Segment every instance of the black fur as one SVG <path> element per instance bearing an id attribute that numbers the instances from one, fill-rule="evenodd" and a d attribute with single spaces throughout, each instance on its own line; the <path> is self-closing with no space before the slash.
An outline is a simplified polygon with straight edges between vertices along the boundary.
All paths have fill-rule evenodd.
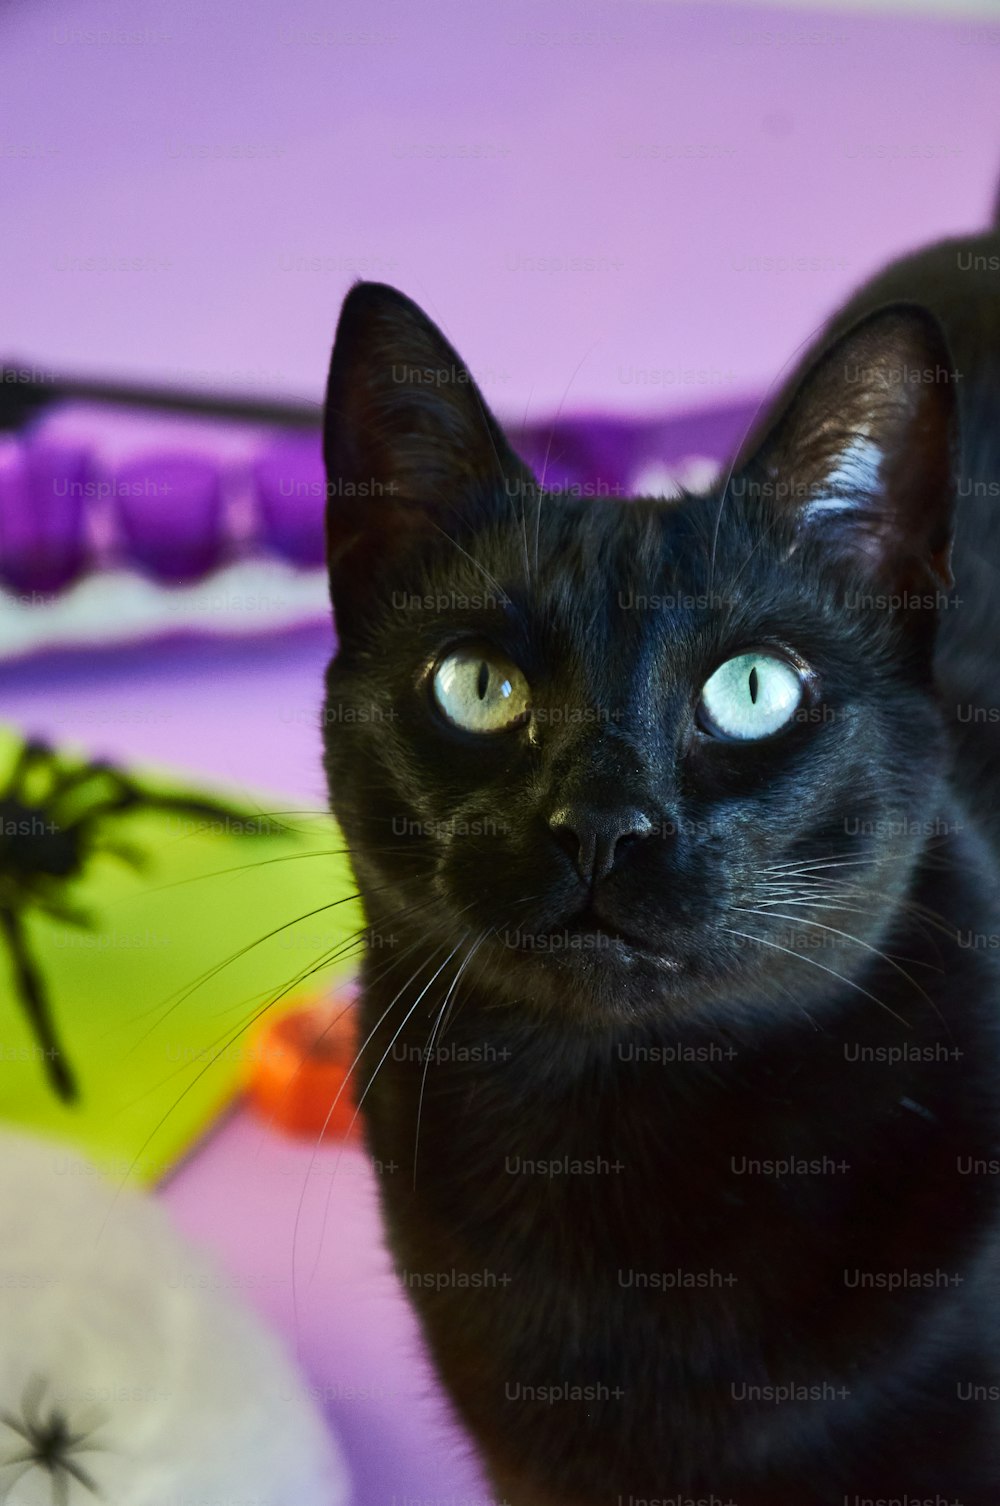
<path id="1" fill-rule="evenodd" d="M 331 579 L 340 645 L 328 675 L 326 758 L 333 808 L 346 834 L 371 930 L 363 977 L 361 1089 L 373 1156 L 400 1169 L 381 1180 L 387 1234 L 440 1375 L 500 1493 L 516 1506 L 628 1506 L 629 1498 L 706 1498 L 743 1506 L 833 1506 L 862 1497 L 942 1498 L 972 1506 L 1000 1501 L 997 1269 L 1000 1099 L 996 805 L 1000 784 L 1000 720 L 966 714 L 999 701 L 994 511 L 962 500 L 971 483 L 1000 481 L 1000 275 L 960 270 L 958 254 L 998 255 L 1000 236 L 939 246 L 888 271 L 839 317 L 765 419 L 723 488 L 669 502 L 545 495 L 509 448 L 453 349 L 408 299 L 386 287 L 360 283 L 346 299 L 332 362 L 327 413 Z M 708 734 L 695 713 L 701 684 L 729 654 L 771 645 L 803 665 L 807 698 L 792 725 L 760 743 L 732 743 Z M 534 711 L 528 724 L 483 737 L 453 729 L 433 708 L 427 671 L 453 643 L 473 640 L 498 646 L 528 677 Z M 625 817 L 613 867 L 588 892 L 554 817 Z M 952 591 L 948 554 L 956 499 L 958 524 Z"/>

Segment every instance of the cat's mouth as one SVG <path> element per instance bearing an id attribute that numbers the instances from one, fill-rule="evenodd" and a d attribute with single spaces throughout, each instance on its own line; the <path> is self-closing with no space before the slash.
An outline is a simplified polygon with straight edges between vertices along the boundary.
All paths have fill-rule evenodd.
<path id="1" fill-rule="evenodd" d="M 603 916 L 589 906 L 559 924 L 537 931 L 514 929 L 500 930 L 497 934 L 501 944 L 523 957 L 536 959 L 540 962 L 561 967 L 585 966 L 589 970 L 601 967 L 602 963 L 612 967 L 633 965 L 644 962 L 668 972 L 679 972 L 681 963 L 677 956 Z"/>

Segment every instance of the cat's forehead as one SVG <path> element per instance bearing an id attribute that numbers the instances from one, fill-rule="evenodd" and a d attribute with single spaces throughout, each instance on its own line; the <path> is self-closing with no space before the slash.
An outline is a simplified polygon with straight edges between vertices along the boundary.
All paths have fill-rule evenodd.
<path id="1" fill-rule="evenodd" d="M 508 515 L 495 520 L 487 532 L 492 548 L 508 570 L 520 569 L 542 589 L 548 579 L 571 578 L 578 589 L 599 588 L 610 577 L 624 581 L 637 573 L 667 570 L 697 570 L 707 562 L 711 528 L 706 527 L 706 498 L 587 498 L 574 495 L 544 494 L 512 507 Z"/>
<path id="2" fill-rule="evenodd" d="M 744 510 L 717 493 L 660 498 L 612 498 L 548 497 L 531 499 L 493 520 L 476 540 L 473 552 L 480 567 L 532 594 L 538 603 L 565 604 L 580 615 L 587 603 L 595 612 L 613 602 L 653 596 L 666 608 L 672 599 L 693 605 L 698 598 L 722 611 L 751 602 L 763 575 L 771 575 L 783 551 L 776 536 L 754 525 Z M 773 593 L 776 583 L 769 579 L 766 588 Z"/>

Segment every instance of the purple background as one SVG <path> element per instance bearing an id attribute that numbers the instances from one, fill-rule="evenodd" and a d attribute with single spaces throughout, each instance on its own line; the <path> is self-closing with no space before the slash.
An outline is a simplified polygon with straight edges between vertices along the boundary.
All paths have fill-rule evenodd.
<path id="1" fill-rule="evenodd" d="M 646 409 L 761 391 L 841 296 L 887 257 L 930 237 L 981 225 L 1000 175 L 1000 26 L 977 20 L 610 0 L 289 0 L 172 0 L 72 5 L 59 0 L 6 5 L 0 30 L 5 234 L 0 249 L 4 310 L 0 349 L 58 365 L 319 397 L 339 300 L 356 272 L 399 284 L 441 320 L 505 417 L 545 416 L 564 399 L 574 408 Z M 584 258 L 579 270 L 538 270 L 523 259 Z M 753 258 L 808 259 L 799 270 L 753 270 Z M 664 373 L 656 386 L 628 380 L 633 368 Z M 119 27 L 138 41 L 100 40 Z"/>
<path id="2" fill-rule="evenodd" d="M 761 391 L 848 288 L 895 251 L 984 222 L 1000 168 L 1000 28 L 986 23 L 720 6 L 520 0 L 274 5 L 271 1 L 74 6 L 35 0 L 5 7 L 0 22 L 5 231 L 0 248 L 4 309 L 0 351 L 65 368 L 319 399 L 337 305 L 355 271 L 401 284 L 445 324 L 505 418 L 544 417 L 564 401 L 569 411 L 683 409 Z M 388 1277 L 374 1217 L 373 1180 L 358 1152 L 322 1152 L 278 1139 L 241 1114 L 224 1125 L 176 1176 L 164 1194 L 181 1222 L 247 1281 L 250 1298 L 288 1334 L 346 1441 L 361 1506 L 485 1495 L 465 1446 L 445 1429 L 408 1312 Z M 3 719 L 122 758 L 142 758 L 323 803 L 317 719 L 330 630 L 315 628 L 256 643 L 177 644 L 0 667 Z M 522 258 L 596 258 L 576 270 L 527 269 Z M 810 259 L 808 266 L 754 271 L 752 258 Z M 123 28 L 139 41 L 101 40 L 104 28 Z M 656 385 L 627 379 L 636 368 L 661 373 Z M 300 1278 L 295 1321 L 293 1259 Z"/>

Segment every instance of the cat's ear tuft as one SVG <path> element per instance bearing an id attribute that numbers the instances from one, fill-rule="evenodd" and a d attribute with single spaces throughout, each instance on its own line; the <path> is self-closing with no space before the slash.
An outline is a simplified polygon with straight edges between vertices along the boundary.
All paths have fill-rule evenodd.
<path id="1" fill-rule="evenodd" d="M 939 325 L 923 307 L 896 303 L 867 316 L 829 345 L 784 398 L 750 459 L 740 461 L 740 479 L 749 495 L 754 490 L 794 520 L 798 535 L 817 537 L 834 558 L 844 558 L 877 578 L 894 593 L 951 587 L 950 559 L 956 477 L 957 425 L 956 373 Z"/>
<path id="2" fill-rule="evenodd" d="M 352 587 L 364 584 L 378 563 L 437 529 L 450 531 L 470 516 L 501 501 L 507 509 L 517 489 L 533 484 L 532 475 L 511 449 L 462 360 L 432 321 L 407 297 L 385 284 L 360 282 L 346 296 L 339 320 L 328 379 L 324 423 L 324 455 L 327 472 L 327 536 L 332 588 L 338 617 Z"/>

